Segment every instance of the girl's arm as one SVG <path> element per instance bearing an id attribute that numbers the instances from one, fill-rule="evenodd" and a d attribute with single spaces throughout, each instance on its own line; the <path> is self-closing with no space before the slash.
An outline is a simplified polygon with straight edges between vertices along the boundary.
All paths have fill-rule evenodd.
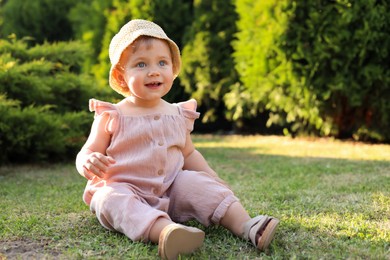
<path id="1" fill-rule="evenodd" d="M 93 122 L 90 134 L 86 142 L 78 154 L 76 160 L 76 167 L 79 173 L 86 178 L 90 180 L 96 176 L 102 179 L 111 163 L 112 164 L 116 162 L 113 158 L 106 156 L 106 150 L 110 143 L 111 139 L 111 135 L 105 131 L 105 127 L 109 118 L 109 115 L 103 115 L 95 118 L 94 122 Z"/>
<path id="2" fill-rule="evenodd" d="M 195 148 L 191 138 L 190 133 L 188 133 L 187 136 L 186 140 L 186 144 L 183 150 L 184 160 L 184 164 L 183 169 L 185 170 L 189 170 L 205 172 L 212 176 L 216 178 L 218 178 L 218 176 L 216 172 L 211 168 L 201 153 L 197 150 Z"/>

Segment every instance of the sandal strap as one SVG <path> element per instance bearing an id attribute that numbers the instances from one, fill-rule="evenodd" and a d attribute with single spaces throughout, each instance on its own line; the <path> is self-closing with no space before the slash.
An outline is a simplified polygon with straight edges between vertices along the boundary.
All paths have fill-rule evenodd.
<path id="1" fill-rule="evenodd" d="M 266 215 L 259 215 L 245 223 L 243 237 L 244 239 L 249 240 L 256 246 L 257 246 L 256 236 L 259 231 L 263 230 L 271 218 Z"/>

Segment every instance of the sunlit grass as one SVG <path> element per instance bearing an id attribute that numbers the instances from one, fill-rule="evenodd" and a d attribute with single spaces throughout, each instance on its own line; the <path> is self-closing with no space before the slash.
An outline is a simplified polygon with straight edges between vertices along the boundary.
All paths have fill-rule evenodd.
<path id="1" fill-rule="evenodd" d="M 265 253 L 258 252 L 250 245 L 218 226 L 203 228 L 195 220 L 189 223 L 205 230 L 207 238 L 201 250 L 181 259 L 389 259 L 390 251 L 390 146 L 337 141 L 328 139 L 292 139 L 287 137 L 263 136 L 194 136 L 195 144 L 222 178 L 226 180 L 251 215 L 266 214 L 278 217 L 282 222 L 269 251 Z M 76 173 L 73 163 L 61 165 L 0 167 L 0 255 L 28 257 L 35 259 L 46 258 L 79 259 L 157 259 L 157 246 L 152 244 L 134 243 L 122 235 L 104 230 L 81 200 L 85 180 Z M 12 247 L 18 245 L 19 251 Z"/>
<path id="2" fill-rule="evenodd" d="M 355 160 L 381 160 L 390 161 L 390 145 L 378 144 L 366 144 L 357 142 L 315 138 L 309 138 L 293 139 L 289 137 L 271 136 L 263 136 L 260 138 L 257 136 L 234 136 L 222 136 L 218 137 L 212 136 L 204 136 L 194 139 L 198 140 L 197 145 L 198 148 L 239 148 L 252 149 L 252 153 L 257 154 L 280 155 L 298 157 L 310 157 L 331 158 Z"/>

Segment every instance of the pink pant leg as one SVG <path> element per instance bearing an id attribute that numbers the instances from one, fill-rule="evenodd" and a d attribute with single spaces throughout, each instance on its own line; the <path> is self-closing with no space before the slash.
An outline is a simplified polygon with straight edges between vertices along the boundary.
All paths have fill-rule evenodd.
<path id="1" fill-rule="evenodd" d="M 184 171 L 179 173 L 169 191 L 170 203 L 168 213 L 174 221 L 183 222 L 193 219 L 198 220 L 202 225 L 208 226 L 211 224 L 219 224 L 220 221 L 225 214 L 230 205 L 239 200 L 227 186 L 217 181 L 205 173 L 201 172 L 188 171 Z"/>
<path id="2" fill-rule="evenodd" d="M 164 217 L 169 219 L 167 213 L 149 206 L 144 199 L 137 195 L 135 191 L 127 184 L 114 183 L 98 189 L 93 196 L 90 206 L 91 211 L 95 213 L 99 221 L 105 228 L 123 233 L 133 241 L 149 241 L 149 236 L 150 228 L 159 217 Z"/>

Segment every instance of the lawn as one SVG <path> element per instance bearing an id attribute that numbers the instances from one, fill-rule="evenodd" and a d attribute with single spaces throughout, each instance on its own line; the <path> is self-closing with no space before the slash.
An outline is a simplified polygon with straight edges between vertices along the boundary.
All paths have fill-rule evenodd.
<path id="1" fill-rule="evenodd" d="M 218 226 L 204 228 L 194 221 L 187 223 L 205 230 L 206 238 L 204 246 L 198 252 L 181 258 L 184 259 L 390 259 L 390 145 L 373 145 L 324 139 L 291 139 L 287 137 L 261 136 L 194 136 L 196 145 L 219 175 L 228 182 L 251 215 L 268 214 L 279 218 L 281 223 L 270 249 L 262 254 L 250 245 Z M 103 229 L 81 200 L 85 180 L 78 175 L 72 163 L 48 165 L 0 166 L 0 258 L 19 259 L 157 259 L 157 246 L 153 244 L 133 243 L 123 235 Z"/>

